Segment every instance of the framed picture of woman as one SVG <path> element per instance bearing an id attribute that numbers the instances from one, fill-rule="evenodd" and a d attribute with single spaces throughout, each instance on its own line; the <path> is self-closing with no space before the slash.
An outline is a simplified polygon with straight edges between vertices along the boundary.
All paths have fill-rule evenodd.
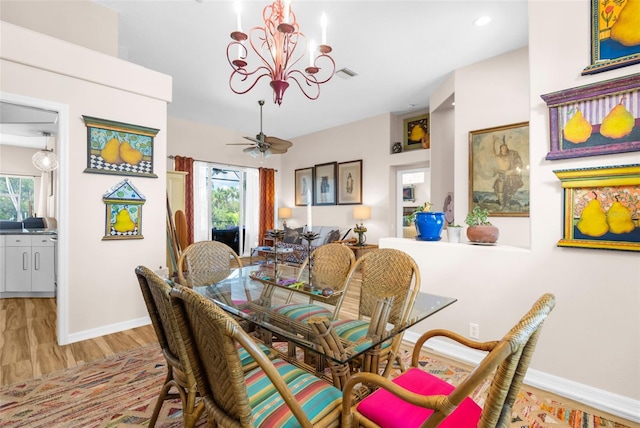
<path id="1" fill-rule="evenodd" d="M 321 164 L 314 166 L 314 188 L 313 192 L 314 200 L 314 205 L 336 205 L 336 197 L 337 193 L 336 178 L 337 162 L 331 162 L 329 163 Z"/>

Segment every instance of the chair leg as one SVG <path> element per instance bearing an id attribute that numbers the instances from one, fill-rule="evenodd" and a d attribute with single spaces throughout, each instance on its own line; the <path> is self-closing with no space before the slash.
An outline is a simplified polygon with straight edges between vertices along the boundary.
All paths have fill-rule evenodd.
<path id="1" fill-rule="evenodd" d="M 201 400 L 196 406 L 195 402 L 197 397 L 197 391 L 195 386 L 186 391 L 186 397 L 184 397 L 184 391 L 180 394 L 182 399 L 183 405 L 184 424 L 185 428 L 193 428 L 196 424 L 200 418 L 204 409 L 204 402 Z"/>
<path id="2" fill-rule="evenodd" d="M 167 365 L 168 369 L 166 378 L 153 411 L 151 419 L 149 423 L 149 428 L 154 428 L 156 422 L 159 415 L 160 410 L 167 396 L 169 390 L 173 384 L 173 378 L 172 367 L 169 365 Z"/>

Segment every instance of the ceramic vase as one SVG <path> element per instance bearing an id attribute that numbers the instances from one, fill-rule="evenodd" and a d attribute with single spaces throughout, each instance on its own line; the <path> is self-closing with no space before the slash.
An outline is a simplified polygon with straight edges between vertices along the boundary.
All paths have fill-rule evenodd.
<path id="1" fill-rule="evenodd" d="M 447 228 L 447 232 L 448 242 L 453 243 L 459 243 L 460 241 L 462 228 L 460 227 L 454 227 L 450 226 Z"/>
<path id="2" fill-rule="evenodd" d="M 445 216 L 443 212 L 416 212 L 414 221 L 418 232 L 417 240 L 430 241 L 437 241 L 441 239 L 440 235 L 444 227 Z"/>

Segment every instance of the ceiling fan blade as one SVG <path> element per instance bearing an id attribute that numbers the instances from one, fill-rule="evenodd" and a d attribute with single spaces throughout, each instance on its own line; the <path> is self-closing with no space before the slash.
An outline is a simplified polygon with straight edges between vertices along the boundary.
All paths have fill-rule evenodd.
<path id="1" fill-rule="evenodd" d="M 287 152 L 287 149 L 275 148 L 272 146 L 269 150 L 274 154 L 283 154 Z"/>
<path id="2" fill-rule="evenodd" d="M 256 138 L 244 136 L 243 138 L 244 138 L 258 144 L 263 144 L 263 141 L 260 140 Z"/>
<path id="3" fill-rule="evenodd" d="M 272 148 L 285 149 L 291 148 L 293 144 L 290 141 L 281 139 L 276 137 L 274 137 L 268 136 L 270 137 L 266 137 L 265 142 L 271 145 Z"/>
<path id="4" fill-rule="evenodd" d="M 250 147 L 243 149 L 243 152 L 248 153 L 254 150 L 255 150 L 256 147 L 254 146 L 252 147 Z"/>
<path id="5" fill-rule="evenodd" d="M 225 145 L 256 145 L 253 143 L 228 143 Z"/>

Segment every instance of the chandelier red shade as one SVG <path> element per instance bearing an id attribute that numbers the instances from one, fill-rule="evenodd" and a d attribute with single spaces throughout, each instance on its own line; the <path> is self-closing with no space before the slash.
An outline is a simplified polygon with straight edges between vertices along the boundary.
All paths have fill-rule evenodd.
<path id="1" fill-rule="evenodd" d="M 257 26 L 250 29 L 248 35 L 241 30 L 241 15 L 238 3 L 236 7 L 237 17 L 237 30 L 231 33 L 231 41 L 227 48 L 227 58 L 233 70 L 229 80 L 230 89 L 237 94 L 246 94 L 264 77 L 270 78 L 270 85 L 274 92 L 274 102 L 281 106 L 284 94 L 291 81 L 295 82 L 306 97 L 312 100 L 319 98 L 321 84 L 328 82 L 333 77 L 335 70 L 335 62 L 329 54 L 333 49 L 326 43 L 326 17 L 323 13 L 321 25 L 322 33 L 322 42 L 316 49 L 312 41 L 307 47 L 305 35 L 301 32 L 295 14 L 290 6 L 290 0 L 277 0 L 263 9 L 264 26 Z M 302 71 L 305 53 L 308 47 L 309 65 Z M 250 66 L 248 46 L 251 48 L 253 58 Z"/>

